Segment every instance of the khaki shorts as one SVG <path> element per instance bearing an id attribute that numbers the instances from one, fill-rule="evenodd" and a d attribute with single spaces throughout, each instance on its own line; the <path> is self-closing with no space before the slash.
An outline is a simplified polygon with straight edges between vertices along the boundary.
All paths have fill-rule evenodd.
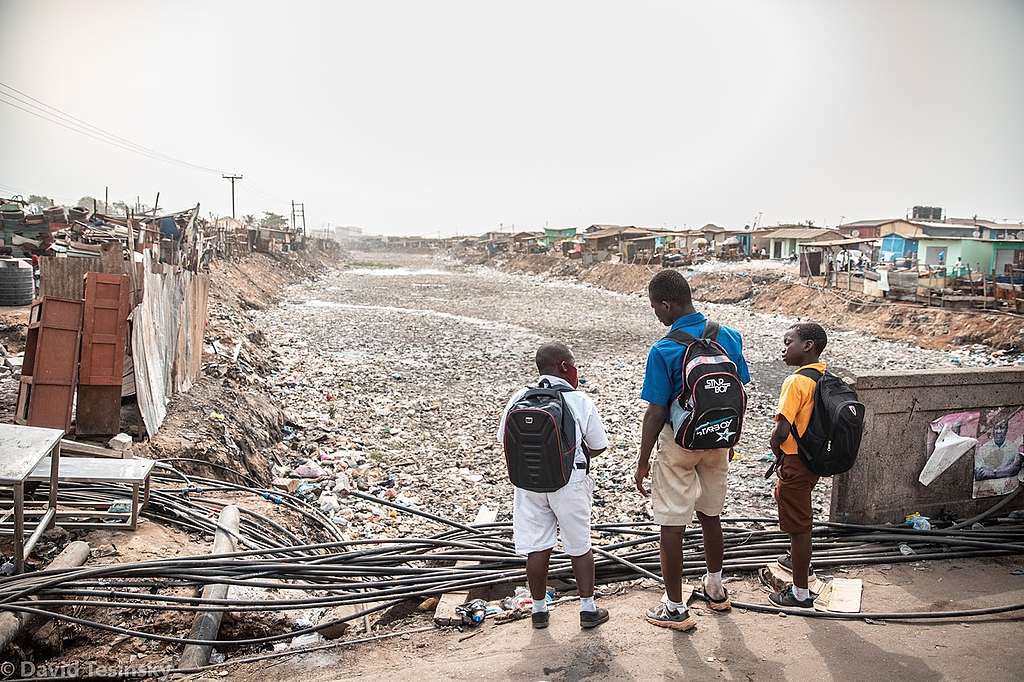
<path id="1" fill-rule="evenodd" d="M 663 526 L 682 526 L 692 523 L 694 510 L 709 516 L 719 516 L 723 509 L 727 490 L 728 448 L 695 451 L 684 449 L 675 443 L 671 427 L 667 426 L 660 433 L 657 456 L 652 463 L 652 498 L 654 522 Z"/>

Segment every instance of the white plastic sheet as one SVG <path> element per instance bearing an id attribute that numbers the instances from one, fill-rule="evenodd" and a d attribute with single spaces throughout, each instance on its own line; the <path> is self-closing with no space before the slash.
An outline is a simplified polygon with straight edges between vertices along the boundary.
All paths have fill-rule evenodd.
<path id="1" fill-rule="evenodd" d="M 977 439 L 956 434 L 949 423 L 942 423 L 940 432 L 936 441 L 932 455 L 928 459 L 919 476 L 919 482 L 927 486 L 977 444 Z"/>

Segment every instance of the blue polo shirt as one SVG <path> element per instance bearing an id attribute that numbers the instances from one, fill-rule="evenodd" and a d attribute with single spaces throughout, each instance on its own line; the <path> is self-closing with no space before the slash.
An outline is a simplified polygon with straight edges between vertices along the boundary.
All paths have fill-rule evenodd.
<path id="1" fill-rule="evenodd" d="M 649 403 L 666 406 L 682 391 L 682 362 L 686 347 L 672 340 L 660 339 L 650 349 L 647 361 L 641 398 Z M 749 370 L 742 352 L 742 338 L 738 331 L 721 324 L 717 340 L 728 356 L 736 365 L 740 380 L 745 384 L 750 382 Z M 704 332 L 707 320 L 703 313 L 695 312 L 679 318 L 672 324 L 671 329 L 685 332 L 699 339 Z"/>

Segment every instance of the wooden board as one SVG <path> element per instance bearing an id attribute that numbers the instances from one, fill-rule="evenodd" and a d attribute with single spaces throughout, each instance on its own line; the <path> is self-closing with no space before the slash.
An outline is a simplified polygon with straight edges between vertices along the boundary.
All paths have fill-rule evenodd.
<path id="1" fill-rule="evenodd" d="M 436 625 L 451 625 L 461 623 L 461 618 L 456 612 L 456 608 L 467 602 L 469 595 L 469 590 L 461 590 L 461 591 L 445 593 L 440 599 L 435 610 L 434 621 Z M 472 526 L 495 522 L 497 511 L 482 505 Z M 455 568 L 460 568 L 479 565 L 478 561 L 460 561 L 455 564 Z"/>
<path id="2" fill-rule="evenodd" d="M 16 423 L 49 428 L 70 429 L 73 399 L 76 382 L 82 319 L 82 302 L 78 300 L 59 299 L 46 297 L 33 303 L 29 318 L 29 327 L 15 418 Z"/>
<path id="3" fill-rule="evenodd" d="M 60 442 L 63 435 L 62 430 L 5 424 L 0 424 L 0 483 L 11 483 L 25 480 L 45 457 L 49 463 L 48 456 L 53 448 Z M 44 478 L 49 478 L 48 473 Z"/>
<path id="4" fill-rule="evenodd" d="M 72 455 L 76 454 L 121 459 L 126 452 L 130 454 L 130 451 L 119 451 L 87 443 L 78 442 L 64 438 L 61 442 L 62 456 Z"/>
<path id="5" fill-rule="evenodd" d="M 829 584 L 830 588 L 828 598 L 825 604 L 827 611 L 845 613 L 859 613 L 861 609 L 861 602 L 863 587 L 862 579 L 834 578 Z"/>
<path id="6" fill-rule="evenodd" d="M 86 276 L 81 360 L 79 372 L 78 405 L 76 424 L 76 432 L 83 435 L 114 434 L 120 431 L 120 403 L 128 325 L 127 321 L 130 293 L 128 275 L 90 272 Z"/>

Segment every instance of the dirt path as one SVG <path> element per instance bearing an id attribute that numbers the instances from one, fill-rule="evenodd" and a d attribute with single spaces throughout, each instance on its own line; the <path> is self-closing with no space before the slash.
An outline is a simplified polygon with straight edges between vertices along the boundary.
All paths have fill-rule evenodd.
<path id="1" fill-rule="evenodd" d="M 261 674 L 283 682 L 311 679 L 394 679 L 414 671 L 418 679 L 615 680 L 687 679 L 764 680 L 1017 680 L 1024 669 L 1019 652 L 1020 619 L 1001 617 L 970 621 L 950 620 L 934 623 L 841 621 L 772 616 L 736 610 L 723 616 L 698 607 L 692 610 L 700 618 L 695 632 L 676 633 L 646 625 L 641 615 L 660 595 L 655 590 L 637 590 L 599 601 L 613 613 L 610 622 L 593 631 L 580 631 L 575 605 L 569 604 L 554 609 L 549 630 L 533 630 L 526 620 L 498 626 L 485 622 L 478 634 L 448 630 L 420 633 L 379 642 L 306 654 L 228 669 L 229 679 L 252 679 Z M 843 575 L 865 580 L 864 611 L 946 610 L 1024 602 L 1024 578 L 1009 572 L 1020 564 L 1009 559 L 855 568 Z M 765 602 L 764 592 L 750 580 L 729 583 L 736 599 Z M 409 624 L 410 628 L 425 624 L 425 618 Z"/>

